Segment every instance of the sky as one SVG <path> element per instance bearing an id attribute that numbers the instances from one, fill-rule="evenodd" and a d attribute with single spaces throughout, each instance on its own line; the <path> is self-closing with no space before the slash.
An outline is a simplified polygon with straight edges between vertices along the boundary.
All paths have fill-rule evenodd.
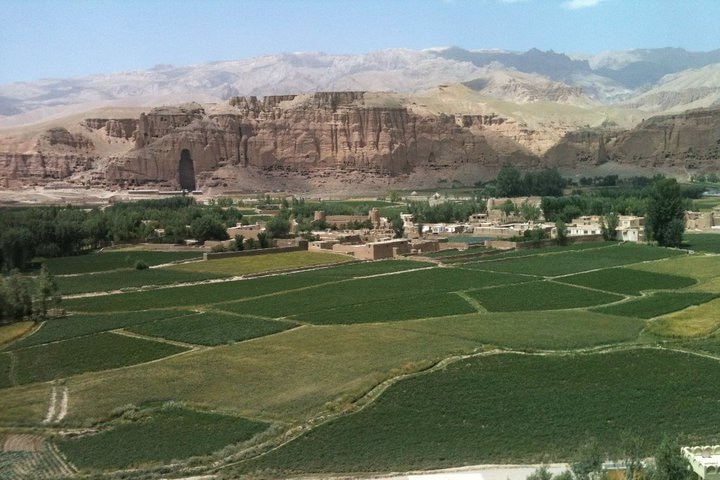
<path id="1" fill-rule="evenodd" d="M 448 46 L 457 46 L 468 49 L 497 49 L 524 51 L 534 48 L 564 53 L 599 53 L 605 51 L 641 48 L 680 47 L 693 51 L 706 51 L 720 48 L 720 0 L 236 0 L 0 0 L 0 84 L 49 78 L 64 78 L 150 68 L 159 64 L 187 65 L 215 61 L 242 59 L 282 52 L 322 52 L 336 54 L 364 53 L 393 48 L 419 49 Z"/>

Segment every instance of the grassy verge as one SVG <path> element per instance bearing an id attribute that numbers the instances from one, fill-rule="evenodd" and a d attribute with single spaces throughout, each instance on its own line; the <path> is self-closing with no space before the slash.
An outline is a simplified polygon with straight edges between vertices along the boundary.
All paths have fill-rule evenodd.
<path id="1" fill-rule="evenodd" d="M 35 325 L 35 323 L 31 321 L 24 321 L 6 325 L 0 327 L 0 348 L 29 332 Z"/>
<path id="2" fill-rule="evenodd" d="M 720 299 L 716 299 L 701 305 L 692 306 L 680 311 L 663 316 L 648 324 L 648 330 L 657 335 L 671 337 L 692 337 L 709 335 L 720 328 Z"/>

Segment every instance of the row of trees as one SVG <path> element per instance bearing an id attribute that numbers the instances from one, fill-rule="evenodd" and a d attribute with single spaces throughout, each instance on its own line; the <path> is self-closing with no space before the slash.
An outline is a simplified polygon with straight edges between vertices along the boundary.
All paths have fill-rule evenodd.
<path id="1" fill-rule="evenodd" d="M 172 197 L 159 200 L 146 200 L 129 203 L 120 203 L 103 209 L 99 208 L 89 209 L 77 207 L 42 207 L 3 209 L 0 213 L 0 266 L 3 271 L 28 268 L 33 257 L 52 257 L 76 255 L 84 251 L 100 248 L 112 242 L 135 242 L 146 241 L 170 243 L 177 243 L 192 237 L 202 242 L 209 239 L 224 240 L 228 238 L 226 228 L 241 221 L 242 215 L 236 208 L 210 207 L 198 205 L 192 197 Z"/>
<path id="2" fill-rule="evenodd" d="M 515 167 L 511 165 L 505 165 L 500 170 L 495 180 L 494 185 L 491 183 L 486 186 L 488 196 L 503 197 L 512 197 L 533 195 L 538 196 L 562 196 L 567 182 L 559 173 L 556 169 L 546 169 L 522 173 Z"/>
<path id="3" fill-rule="evenodd" d="M 48 316 L 48 312 L 60 305 L 60 296 L 56 283 L 47 268 L 43 266 L 40 274 L 34 277 L 23 275 L 16 271 L 6 276 L 0 276 L 0 323 L 11 323 L 28 319 L 32 319 L 38 321 L 43 320 Z"/>

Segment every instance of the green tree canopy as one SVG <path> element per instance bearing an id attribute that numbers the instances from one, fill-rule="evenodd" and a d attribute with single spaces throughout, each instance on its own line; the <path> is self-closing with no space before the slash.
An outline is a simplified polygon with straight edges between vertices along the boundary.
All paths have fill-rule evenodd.
<path id="1" fill-rule="evenodd" d="M 675 179 L 663 179 L 657 181 L 654 185 L 648 203 L 645 223 L 646 239 L 657 241 L 659 245 L 679 247 L 682 240 L 682 235 L 684 231 L 684 206 L 679 185 Z"/>

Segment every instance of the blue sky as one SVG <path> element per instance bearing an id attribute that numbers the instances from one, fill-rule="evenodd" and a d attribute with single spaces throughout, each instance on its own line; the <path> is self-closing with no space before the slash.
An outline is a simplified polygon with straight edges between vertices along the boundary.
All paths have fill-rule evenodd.
<path id="1" fill-rule="evenodd" d="M 720 0 L 292 0 L 0 0 L 0 83 L 76 76 L 148 68 L 158 64 L 180 65 L 246 58 L 279 52 L 314 51 L 343 54 L 367 52 L 391 48 L 425 48 L 454 45 L 469 49 L 495 48 L 522 51 L 532 48 L 568 53 L 577 52 L 598 53 L 603 51 L 671 46 L 696 51 L 720 49 Z"/>

